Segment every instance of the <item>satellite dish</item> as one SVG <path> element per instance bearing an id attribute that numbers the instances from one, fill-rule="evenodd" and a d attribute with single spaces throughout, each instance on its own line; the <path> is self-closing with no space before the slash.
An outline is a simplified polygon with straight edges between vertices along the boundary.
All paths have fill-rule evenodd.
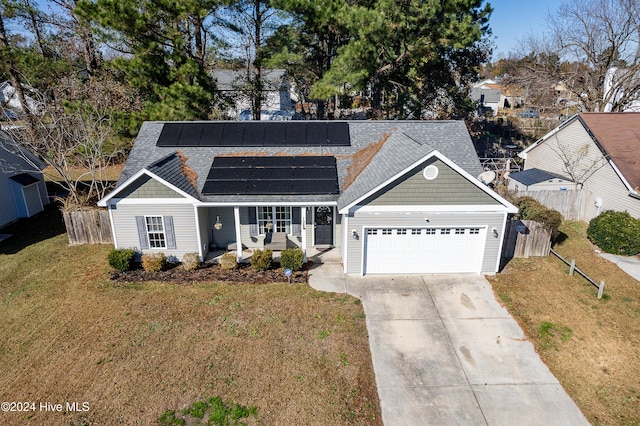
<path id="1" fill-rule="evenodd" d="M 489 170 L 482 173 L 478 176 L 478 179 L 486 185 L 488 185 L 493 182 L 496 178 L 496 173 L 493 171 Z"/>

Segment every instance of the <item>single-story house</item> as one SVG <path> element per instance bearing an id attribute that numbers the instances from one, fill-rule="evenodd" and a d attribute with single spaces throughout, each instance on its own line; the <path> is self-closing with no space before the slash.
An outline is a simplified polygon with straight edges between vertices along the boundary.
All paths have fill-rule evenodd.
<path id="1" fill-rule="evenodd" d="M 161 251 L 179 260 L 185 253 L 196 252 L 204 259 L 212 247 L 255 249 L 273 246 L 275 240 L 289 247 L 299 246 L 305 253 L 312 248 L 333 248 L 341 252 L 345 274 L 389 273 L 478 273 L 493 274 L 498 270 L 507 215 L 518 211 L 515 207 L 477 179 L 482 170 L 465 124 L 458 121 L 316 121 L 254 122 L 208 122 L 147 122 L 143 124 L 115 189 L 98 203 L 109 210 L 115 246 L 147 252 Z M 243 260 L 243 250 L 236 250 L 238 259 Z"/>
<path id="2" fill-rule="evenodd" d="M 262 120 L 271 120 L 274 113 L 288 111 L 293 112 L 294 106 L 292 101 L 291 86 L 288 75 L 284 69 L 267 69 L 262 71 L 263 86 L 262 115 Z M 242 111 L 251 111 L 251 101 L 247 93 L 247 70 L 215 69 L 211 75 L 216 84 L 217 91 L 225 98 L 232 100 L 233 104 L 226 113 L 232 118 L 243 118 Z M 249 113 L 249 117 L 243 119 L 252 119 Z"/>
<path id="3" fill-rule="evenodd" d="M 525 160 L 524 172 L 535 169 L 549 173 L 571 182 L 569 189 L 577 188 L 586 191 L 583 220 L 590 220 L 605 210 L 627 211 L 636 218 L 640 218 L 640 113 L 580 113 L 573 116 L 517 155 Z"/>
<path id="4" fill-rule="evenodd" d="M 533 191 L 556 190 L 562 190 L 573 189 L 574 185 L 572 180 L 556 173 L 549 172 L 535 168 L 509 174 L 508 187 L 509 191 Z"/>
<path id="5" fill-rule="evenodd" d="M 42 172 L 46 165 L 34 155 L 21 146 L 4 132 L 0 130 L 0 227 L 13 222 L 21 218 L 28 218 L 42 211 L 49 202 L 49 198 Z"/>

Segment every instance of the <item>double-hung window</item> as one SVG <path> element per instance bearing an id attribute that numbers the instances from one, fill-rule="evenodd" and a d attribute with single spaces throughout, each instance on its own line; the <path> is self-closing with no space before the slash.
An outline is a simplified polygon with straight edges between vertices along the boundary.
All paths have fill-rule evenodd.
<path id="1" fill-rule="evenodd" d="M 285 206 L 259 206 L 257 209 L 257 220 L 259 232 L 260 234 L 264 234 L 272 232 L 280 232 L 290 234 L 291 230 L 291 217 L 292 219 L 291 207 Z"/>
<path id="2" fill-rule="evenodd" d="M 167 248 L 165 230 L 162 216 L 145 216 L 146 229 L 150 248 Z"/>

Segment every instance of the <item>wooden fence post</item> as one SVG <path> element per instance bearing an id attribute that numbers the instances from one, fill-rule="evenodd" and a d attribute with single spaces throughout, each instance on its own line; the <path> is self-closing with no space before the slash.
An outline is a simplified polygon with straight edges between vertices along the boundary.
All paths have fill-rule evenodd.
<path id="1" fill-rule="evenodd" d="M 600 299 L 602 298 L 604 290 L 605 285 L 604 281 L 600 281 L 600 285 L 598 287 L 598 291 L 597 298 Z"/>
<path id="2" fill-rule="evenodd" d="M 576 263 L 575 259 L 572 259 L 570 266 L 569 275 L 570 276 L 572 276 L 574 274 Z"/>

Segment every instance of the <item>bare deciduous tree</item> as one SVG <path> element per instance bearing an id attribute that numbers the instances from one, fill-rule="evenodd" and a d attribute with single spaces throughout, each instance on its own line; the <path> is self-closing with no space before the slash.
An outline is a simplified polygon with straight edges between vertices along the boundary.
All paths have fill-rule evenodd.
<path id="1" fill-rule="evenodd" d="M 623 111 L 640 93 L 640 0 L 567 0 L 555 13 L 548 14 L 548 24 L 556 50 L 565 61 L 575 61 L 585 66 L 579 67 L 570 67 L 561 73 L 563 80 L 580 96 L 583 109 L 589 111 L 603 111 L 606 105 L 609 111 Z M 611 87 L 606 89 L 606 83 L 612 83 Z"/>

